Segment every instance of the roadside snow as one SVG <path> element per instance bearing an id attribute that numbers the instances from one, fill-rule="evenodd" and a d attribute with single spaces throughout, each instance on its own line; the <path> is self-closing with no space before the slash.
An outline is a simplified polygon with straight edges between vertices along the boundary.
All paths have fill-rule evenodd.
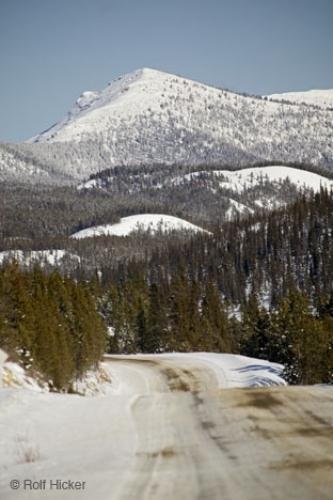
<path id="1" fill-rule="evenodd" d="M 18 364 L 8 360 L 8 355 L 0 349 L 0 388 L 15 389 L 24 389 L 38 392 L 49 393 L 49 388 L 47 383 L 41 381 L 28 374 L 24 368 Z M 95 371 L 88 371 L 82 379 L 76 380 L 73 384 L 73 390 L 77 393 L 84 396 L 93 396 L 105 394 L 111 389 L 111 378 L 108 370 L 109 364 L 101 362 L 97 370 Z"/>
<path id="2" fill-rule="evenodd" d="M 237 355 L 231 354 L 209 353 L 203 352 L 201 353 L 177 353 L 156 355 L 166 359 L 174 359 L 181 363 L 186 362 L 204 366 L 206 370 L 212 371 L 218 382 L 218 388 L 258 387 L 280 385 L 287 385 L 282 377 L 283 365 L 263 360 Z"/>
<path id="3" fill-rule="evenodd" d="M 36 381 L 33 377 L 28 375 L 24 369 L 16 363 L 8 361 L 8 355 L 2 350 L 0 350 L 0 388 L 27 389 L 34 391 L 41 392 L 48 391 L 46 384 L 42 384 Z"/>

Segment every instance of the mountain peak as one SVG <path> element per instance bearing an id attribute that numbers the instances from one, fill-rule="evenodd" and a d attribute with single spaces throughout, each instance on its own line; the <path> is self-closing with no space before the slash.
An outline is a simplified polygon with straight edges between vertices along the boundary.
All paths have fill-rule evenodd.
<path id="1" fill-rule="evenodd" d="M 152 68 L 146 67 L 142 67 L 144 68 L 139 68 L 137 71 L 137 73 L 140 73 L 144 75 L 151 75 L 153 76 L 155 75 L 166 74 L 164 75 L 169 74 L 163 71 Z"/>
<path id="2" fill-rule="evenodd" d="M 144 68 L 139 68 L 131 72 L 125 74 L 116 78 L 108 83 L 108 86 L 112 86 L 119 82 L 128 82 L 128 81 L 132 82 L 142 78 L 147 78 L 151 79 L 165 77 L 173 77 L 174 75 L 168 73 L 163 71 L 147 67 L 142 67 Z"/>

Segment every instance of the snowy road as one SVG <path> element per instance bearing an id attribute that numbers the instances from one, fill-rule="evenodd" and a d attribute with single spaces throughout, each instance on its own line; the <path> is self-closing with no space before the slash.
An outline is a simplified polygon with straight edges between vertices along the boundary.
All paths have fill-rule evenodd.
<path id="1" fill-rule="evenodd" d="M 170 500 L 218 499 L 228 500 L 309 499 L 331 499 L 333 488 L 333 389 L 321 387 L 292 388 L 288 387 L 230 388 L 281 383 L 276 366 L 236 356 L 196 354 L 195 355 L 108 357 L 105 364 L 113 379 L 112 390 L 103 396 L 90 397 L 34 393 L 30 391 L 6 389 L 1 391 L 0 408 L 0 441 L 2 455 L 0 464 L 1 478 L 0 499 L 34 499 L 93 498 L 97 500 L 147 499 Z M 10 490 L 8 483 L 13 477 L 23 484 L 24 478 L 43 479 L 69 479 L 86 482 L 86 488 L 80 491 L 28 490 Z M 19 452 L 31 449 L 36 451 L 36 459 L 29 463 L 19 459 Z"/>

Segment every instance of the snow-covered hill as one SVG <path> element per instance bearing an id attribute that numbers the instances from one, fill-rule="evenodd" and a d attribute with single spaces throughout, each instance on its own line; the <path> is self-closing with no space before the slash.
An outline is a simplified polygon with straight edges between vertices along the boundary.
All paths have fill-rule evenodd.
<path id="1" fill-rule="evenodd" d="M 276 165 L 272 166 L 247 168 L 233 171 L 227 170 L 214 170 L 210 172 L 199 171 L 188 174 L 181 177 L 176 177 L 172 182 L 176 184 L 193 180 L 193 178 L 203 175 L 209 177 L 218 178 L 220 183 L 221 187 L 228 188 L 235 192 L 239 193 L 250 188 L 257 187 L 265 183 L 279 184 L 287 182 L 294 185 L 301 190 L 304 189 L 310 189 L 317 192 L 322 188 L 331 189 L 333 186 L 333 180 L 327 178 L 318 174 L 304 170 L 290 167 Z"/>
<path id="2" fill-rule="evenodd" d="M 238 214 L 251 214 L 257 209 L 265 208 L 269 209 L 278 207 L 294 200 L 300 192 L 306 192 L 310 190 L 317 192 L 322 188 L 330 190 L 333 186 L 333 180 L 322 175 L 299 168 L 290 167 L 282 165 L 272 165 L 274 166 L 255 167 L 233 170 L 199 170 L 188 173 L 185 168 L 181 174 L 174 175 L 174 170 L 165 168 L 152 170 L 148 173 L 140 173 L 129 175 L 125 173 L 104 172 L 87 181 L 80 184 L 77 189 L 90 191 L 97 190 L 107 192 L 111 195 L 120 193 L 125 195 L 130 185 L 132 197 L 164 203 L 177 203 L 186 208 L 186 215 L 200 219 L 204 213 L 209 214 L 208 221 L 224 217 L 229 219 Z"/>
<path id="3" fill-rule="evenodd" d="M 135 231 L 149 231 L 154 234 L 158 231 L 166 232 L 183 230 L 193 232 L 203 232 L 203 229 L 182 219 L 173 216 L 160 214 L 139 214 L 122 218 L 120 222 L 115 224 L 109 224 L 87 228 L 73 234 L 71 237 L 75 239 L 80 239 L 105 235 L 106 236 L 126 236 Z"/>
<path id="4" fill-rule="evenodd" d="M 308 104 L 321 107 L 322 108 L 333 108 L 333 89 L 329 89 L 325 90 L 322 89 L 318 90 L 314 89 L 312 90 L 306 91 L 278 93 L 265 96 L 269 99 L 272 99 L 282 101 L 286 101 L 293 102 L 299 104 Z"/>
<path id="5" fill-rule="evenodd" d="M 306 192 L 310 190 L 317 192 L 322 188 L 329 190 L 333 188 L 333 180 L 318 174 L 301 169 L 279 165 L 271 166 L 247 168 L 233 171 L 227 170 L 197 171 L 167 180 L 167 184 L 176 186 L 187 185 L 198 185 L 202 182 L 205 189 L 209 189 L 216 192 L 220 189 L 229 202 L 229 206 L 226 212 L 226 217 L 231 219 L 234 215 L 252 213 L 258 208 L 264 208 L 269 209 L 276 208 L 292 200 L 292 193 Z"/>

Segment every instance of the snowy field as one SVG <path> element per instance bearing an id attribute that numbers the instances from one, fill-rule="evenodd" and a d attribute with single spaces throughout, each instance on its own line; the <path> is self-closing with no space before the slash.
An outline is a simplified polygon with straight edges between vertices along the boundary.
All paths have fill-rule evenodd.
<path id="1" fill-rule="evenodd" d="M 1 500 L 82 498 L 99 500 L 114 499 L 161 499 L 174 500 L 213 499 L 268 500 L 273 490 L 275 499 L 329 499 L 333 486 L 333 476 L 329 474 L 333 463 L 328 453 L 332 442 L 332 413 L 333 391 L 324 387 L 306 388 L 287 388 L 281 376 L 281 365 L 235 355 L 194 353 L 136 356 L 108 356 L 102 364 L 99 394 L 92 397 L 49 393 L 23 388 L 4 387 L 0 391 L 0 496 Z M 80 481 L 81 491 L 51 489 L 49 480 Z M 45 480 L 45 489 L 24 489 L 24 479 Z M 20 487 L 13 491 L 8 484 L 13 479 L 19 480 Z"/>

